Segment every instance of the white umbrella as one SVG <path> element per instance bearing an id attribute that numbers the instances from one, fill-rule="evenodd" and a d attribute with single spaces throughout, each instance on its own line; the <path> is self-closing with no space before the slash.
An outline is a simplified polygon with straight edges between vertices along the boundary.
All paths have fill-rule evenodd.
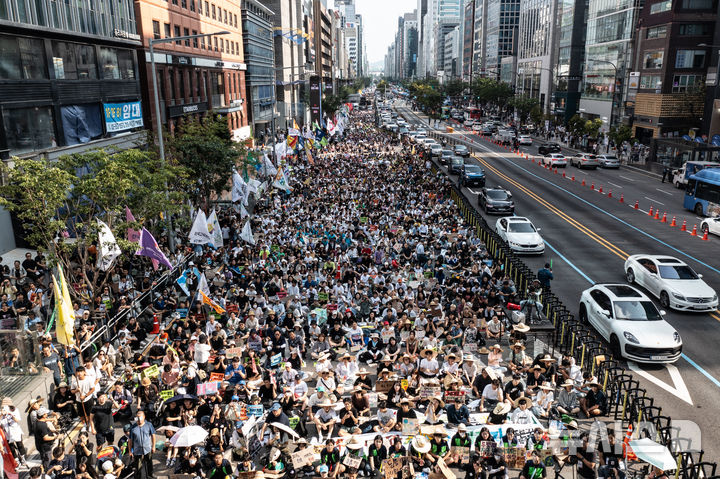
<path id="1" fill-rule="evenodd" d="M 208 432 L 200 426 L 194 425 L 179 429 L 169 441 L 176 447 L 191 447 L 204 441 L 208 435 Z"/>
<path id="2" fill-rule="evenodd" d="M 648 438 L 628 441 L 632 449 L 633 453 L 637 456 L 639 460 L 654 466 L 664 471 L 673 470 L 677 468 L 677 463 L 668 448 Z"/>

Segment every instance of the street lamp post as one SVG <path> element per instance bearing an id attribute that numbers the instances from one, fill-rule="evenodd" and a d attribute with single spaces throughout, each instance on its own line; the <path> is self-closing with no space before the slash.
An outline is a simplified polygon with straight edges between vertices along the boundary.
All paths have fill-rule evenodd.
<path id="1" fill-rule="evenodd" d="M 157 133 L 158 139 L 160 160 L 164 166 L 166 160 L 165 158 L 164 143 L 157 80 L 156 67 L 154 53 L 154 45 L 162 43 L 172 43 L 172 42 L 219 35 L 226 35 L 232 33 L 228 31 L 222 31 L 214 33 L 189 35 L 162 39 L 149 39 L 149 50 L 151 58 L 151 68 L 153 88 L 154 104 L 156 113 L 157 125 Z M 165 218 L 167 222 L 168 236 L 168 242 L 171 253 L 175 253 L 175 241 L 173 235 L 172 224 L 172 220 L 169 214 L 165 214 Z M 167 186 L 167 181 L 165 181 L 164 190 L 165 188 L 165 198 L 169 203 L 169 194 Z"/>

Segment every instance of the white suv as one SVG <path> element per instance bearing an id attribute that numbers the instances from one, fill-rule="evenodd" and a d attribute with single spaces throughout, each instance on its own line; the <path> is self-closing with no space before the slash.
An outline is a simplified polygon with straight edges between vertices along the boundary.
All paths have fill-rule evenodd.
<path id="1" fill-rule="evenodd" d="M 643 293 L 634 287 L 624 284 L 598 283 L 584 291 L 581 295 L 579 309 L 580 320 L 591 324 L 601 336 L 609 342 L 612 352 L 617 358 L 623 357 L 629 360 L 646 363 L 673 363 L 680 358 L 682 351 L 682 341 L 678 332 L 663 319 L 664 311 L 659 311 L 651 300 Z"/>

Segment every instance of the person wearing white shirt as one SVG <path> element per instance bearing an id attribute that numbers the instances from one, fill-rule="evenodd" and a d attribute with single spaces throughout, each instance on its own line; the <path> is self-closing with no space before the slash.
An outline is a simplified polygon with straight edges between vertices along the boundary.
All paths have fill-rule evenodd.
<path id="1" fill-rule="evenodd" d="M 342 382 L 354 382 L 357 372 L 359 369 L 357 364 L 350 355 L 346 353 L 339 359 L 341 360 L 336 367 L 335 373 Z"/>
<path id="2" fill-rule="evenodd" d="M 435 358 L 435 354 L 434 350 L 428 349 L 423 350 L 423 357 L 420 362 L 419 367 L 419 371 L 420 375 L 426 378 L 431 378 L 436 376 L 439 371 L 439 366 L 438 362 Z"/>
<path id="3" fill-rule="evenodd" d="M 194 355 L 194 359 L 200 369 L 205 369 L 210 356 L 211 347 L 208 343 L 208 338 L 204 334 L 200 336 L 198 343 L 195 344 Z"/>
<path id="4" fill-rule="evenodd" d="M 539 390 L 534 399 L 534 404 L 532 409 L 534 414 L 542 418 L 547 418 L 551 407 L 554 401 L 554 394 L 552 385 L 547 382 L 539 386 Z"/>
<path id="5" fill-rule="evenodd" d="M 530 399 L 525 397 L 519 397 L 515 402 L 516 408 L 511 415 L 510 422 L 514 424 L 531 424 L 533 421 L 533 416 L 528 407 L 531 403 Z"/>

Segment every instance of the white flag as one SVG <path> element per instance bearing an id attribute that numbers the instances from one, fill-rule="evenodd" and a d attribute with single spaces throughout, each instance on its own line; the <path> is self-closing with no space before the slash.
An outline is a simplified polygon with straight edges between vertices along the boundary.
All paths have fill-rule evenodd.
<path id="1" fill-rule="evenodd" d="M 287 177 L 285 173 L 285 169 L 281 167 L 279 171 L 276 176 L 275 180 L 272 185 L 277 188 L 283 190 L 287 192 L 291 192 L 292 191 L 289 185 Z"/>
<path id="2" fill-rule="evenodd" d="M 107 271 L 112 265 L 113 261 L 122 253 L 112 232 L 106 223 L 98 219 L 97 221 L 99 226 L 98 237 L 98 258 L 97 267 L 103 271 Z"/>
<path id="3" fill-rule="evenodd" d="M 200 245 L 205 244 L 212 243 L 213 240 L 208 229 L 206 214 L 199 208 L 189 235 L 189 242 L 192 244 L 196 244 Z"/>
<path id="4" fill-rule="evenodd" d="M 201 296 L 199 295 L 199 291 L 202 291 L 205 295 L 209 297 L 210 295 L 210 288 L 204 273 L 201 273 L 198 284 L 198 286 L 196 295 L 198 300 L 201 300 Z"/>
<path id="5" fill-rule="evenodd" d="M 284 141 L 275 145 L 275 150 L 276 158 L 282 158 L 288 154 L 288 148 L 287 143 L 288 142 Z"/>
<path id="6" fill-rule="evenodd" d="M 256 193 L 259 189 L 262 183 L 259 181 L 255 179 L 250 179 L 248 183 L 248 188 L 249 192 L 254 193 Z"/>
<path id="7" fill-rule="evenodd" d="M 234 172 L 233 176 L 232 199 L 233 202 L 240 201 L 244 202 L 242 203 L 247 205 L 248 186 L 244 179 L 240 176 L 238 172 Z"/>
<path id="8" fill-rule="evenodd" d="M 215 248 L 219 248 L 223 247 L 223 241 L 222 232 L 216 213 L 215 209 L 213 209 L 208 219 L 207 225 L 208 231 L 212 237 L 212 243 Z"/>
<path id="9" fill-rule="evenodd" d="M 265 170 L 265 174 L 268 175 L 273 175 L 277 174 L 277 169 L 272 162 L 266 153 L 264 155 L 264 162 L 263 166 Z"/>
<path id="10" fill-rule="evenodd" d="M 240 237 L 245 241 L 253 245 L 255 244 L 255 242 L 251 228 L 250 221 L 248 220 L 245 224 L 241 232 Z"/>

